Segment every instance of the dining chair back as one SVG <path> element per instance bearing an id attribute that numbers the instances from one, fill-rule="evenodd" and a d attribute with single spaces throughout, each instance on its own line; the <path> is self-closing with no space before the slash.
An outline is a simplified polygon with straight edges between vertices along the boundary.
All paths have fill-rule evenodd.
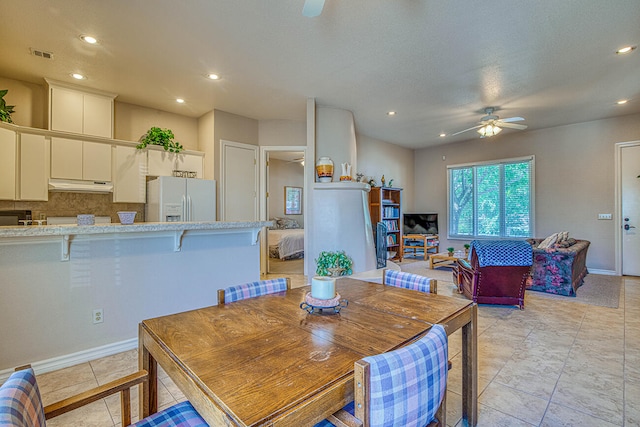
<path id="1" fill-rule="evenodd" d="M 361 425 L 367 427 L 418 427 L 444 425 L 447 378 L 448 372 L 448 338 L 443 325 L 434 325 L 424 337 L 408 345 L 393 351 L 363 358 L 354 364 L 354 404 L 347 406 L 316 425 L 315 427 Z"/>
<path id="2" fill-rule="evenodd" d="M 273 293 L 282 292 L 291 289 L 291 283 L 290 278 L 280 278 L 276 279 L 272 279 L 254 282 L 233 286 L 223 289 L 218 290 L 218 304 L 221 305 L 245 299 Z"/>
<path id="3" fill-rule="evenodd" d="M 383 284 L 386 285 L 415 290 L 426 293 L 437 293 L 437 280 L 423 276 L 411 273 L 388 269 L 383 269 Z"/>
<path id="4" fill-rule="evenodd" d="M 130 388 L 134 386 L 148 381 L 148 373 L 143 370 L 52 404 L 44 406 L 33 369 L 28 365 L 15 371 L 0 388 L 0 425 L 16 427 L 46 427 L 46 420 L 50 419 L 117 393 L 121 394 L 121 426 L 127 426 L 131 425 L 131 417 Z M 185 427 L 209 427 L 188 401 L 184 401 L 136 422 L 133 426 L 140 427 L 176 426 Z"/>

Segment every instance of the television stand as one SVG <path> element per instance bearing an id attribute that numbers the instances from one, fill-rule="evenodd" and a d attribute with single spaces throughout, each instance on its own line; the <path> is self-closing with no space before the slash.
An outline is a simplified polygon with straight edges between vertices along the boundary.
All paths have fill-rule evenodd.
<path id="1" fill-rule="evenodd" d="M 417 256 L 421 252 L 425 261 L 428 259 L 429 253 L 435 254 L 439 252 L 439 239 L 438 235 L 420 234 L 408 234 L 401 237 L 401 247 L 399 252 L 400 262 L 407 252 L 412 253 L 413 256 Z"/>

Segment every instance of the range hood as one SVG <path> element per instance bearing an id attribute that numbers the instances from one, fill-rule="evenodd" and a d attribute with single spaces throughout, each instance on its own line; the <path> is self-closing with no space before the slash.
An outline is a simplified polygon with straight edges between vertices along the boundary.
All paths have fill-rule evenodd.
<path id="1" fill-rule="evenodd" d="M 113 185 L 111 182 L 99 181 L 71 180 L 61 179 L 49 179 L 49 191 L 66 192 L 100 193 L 109 193 L 113 192 Z"/>

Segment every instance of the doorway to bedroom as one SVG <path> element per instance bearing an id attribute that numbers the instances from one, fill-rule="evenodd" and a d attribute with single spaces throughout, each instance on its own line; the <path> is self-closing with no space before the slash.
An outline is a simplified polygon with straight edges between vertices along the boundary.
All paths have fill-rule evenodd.
<path id="1" fill-rule="evenodd" d="M 266 246 L 263 251 L 263 256 L 266 260 L 265 267 L 268 274 L 284 275 L 304 273 L 304 220 L 303 199 L 305 195 L 304 180 L 305 174 L 305 151 L 296 147 L 285 148 L 281 147 L 275 148 L 265 148 L 264 154 L 265 164 L 265 218 L 275 223 L 266 233 Z"/>

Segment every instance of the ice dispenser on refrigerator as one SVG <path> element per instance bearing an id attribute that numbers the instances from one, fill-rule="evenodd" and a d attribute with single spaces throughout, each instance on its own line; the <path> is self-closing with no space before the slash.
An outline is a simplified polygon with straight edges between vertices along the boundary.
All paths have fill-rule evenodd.
<path id="1" fill-rule="evenodd" d="M 152 222 L 210 221 L 216 221 L 216 184 L 214 180 L 209 180 L 161 176 L 147 182 L 146 220 Z"/>

